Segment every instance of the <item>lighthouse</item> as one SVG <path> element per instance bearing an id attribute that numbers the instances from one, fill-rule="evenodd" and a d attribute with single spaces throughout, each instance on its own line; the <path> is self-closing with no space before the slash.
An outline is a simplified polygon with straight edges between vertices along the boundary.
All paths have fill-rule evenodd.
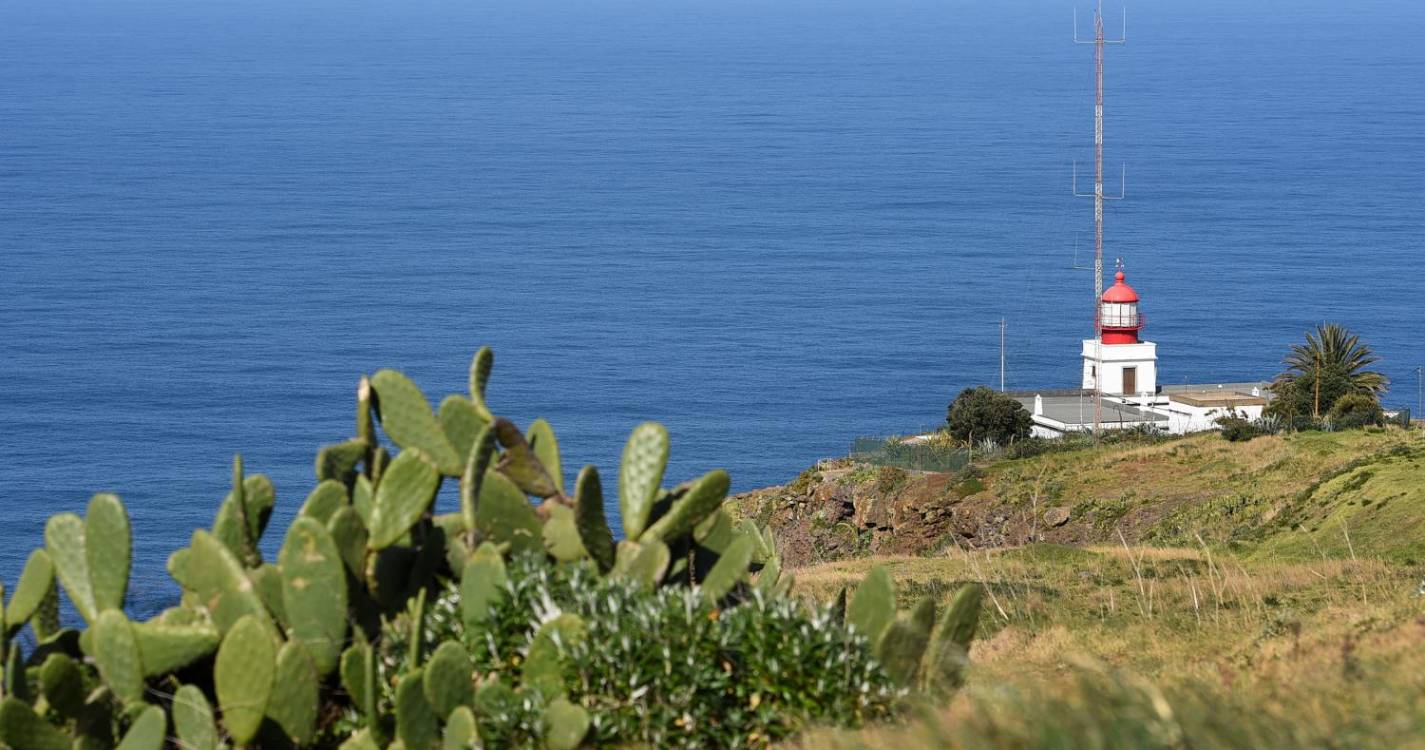
<path id="1" fill-rule="evenodd" d="M 1158 385 L 1156 344 L 1140 339 L 1145 320 L 1139 309 L 1139 294 L 1127 284 L 1120 262 L 1112 287 L 1103 290 L 1103 201 L 1124 196 L 1105 196 L 1103 188 L 1103 65 L 1105 44 L 1122 44 L 1126 39 L 1105 40 L 1102 14 L 1095 8 L 1093 40 L 1074 40 L 1094 45 L 1095 75 L 1094 139 L 1094 183 L 1092 192 L 1079 192 L 1075 167 L 1074 195 L 1094 198 L 1094 259 L 1093 272 L 1094 336 L 1082 341 L 1082 376 L 1080 389 L 1049 389 L 1009 392 L 1032 415 L 1032 435 L 1049 438 L 1078 433 L 1133 429 L 1179 434 L 1218 428 L 1217 419 L 1231 415 L 1251 420 L 1261 417 L 1271 395 L 1266 382 Z M 1081 298 L 1086 308 L 1089 296 Z"/>
<path id="2" fill-rule="evenodd" d="M 1136 291 L 1126 283 L 1124 271 L 1118 270 L 1114 284 L 1101 295 L 1097 312 L 1099 337 L 1082 341 L 1083 374 L 1082 387 L 1087 390 L 1098 389 L 1104 394 L 1128 397 L 1151 396 L 1157 392 L 1156 369 L 1156 343 L 1139 340 L 1145 320 L 1139 309 L 1140 298 Z"/>

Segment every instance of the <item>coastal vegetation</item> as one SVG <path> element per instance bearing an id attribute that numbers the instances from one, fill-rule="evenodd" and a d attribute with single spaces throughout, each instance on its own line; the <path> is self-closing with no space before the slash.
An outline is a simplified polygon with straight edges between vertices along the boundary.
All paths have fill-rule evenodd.
<path id="1" fill-rule="evenodd" d="M 936 472 L 847 458 L 816 463 L 787 485 L 729 497 L 730 477 L 720 470 L 665 488 L 670 436 L 655 422 L 633 429 L 616 480 L 623 539 L 606 522 L 600 472 L 585 466 L 569 484 L 553 427 L 537 419 L 525 431 L 490 410 L 485 395 L 494 359 L 482 349 L 471 362 L 469 391 L 431 404 L 413 381 L 390 369 L 360 380 L 354 437 L 318 451 L 313 485 L 272 557 L 263 541 L 278 502 L 271 482 L 234 461 L 231 491 L 166 566 L 182 597 L 150 620 L 131 620 L 125 608 L 132 556 L 129 513 L 115 495 L 96 494 L 84 515 L 56 514 L 9 596 L 0 586 L 0 748 L 316 747 L 320 748 L 839 747 L 1388 747 L 1425 746 L 1421 579 L 1425 572 L 1425 434 L 1379 421 L 1380 403 L 1367 384 L 1333 397 L 1327 430 L 1268 430 L 1234 441 L 1228 431 L 1182 436 L 1126 431 L 1105 439 L 1038 440 L 1011 434 L 1006 445 Z M 989 441 L 1021 421 L 987 388 L 965 391 L 959 422 Z M 460 497 L 457 512 L 437 515 L 434 500 L 447 481 Z M 923 442 L 927 451 L 963 451 L 962 439 L 946 433 Z"/>
<path id="2" fill-rule="evenodd" d="M 855 727 L 896 716 L 918 701 L 946 698 L 961 686 L 979 616 L 981 586 L 968 583 L 941 607 L 937 597 L 898 598 L 886 571 L 873 567 L 825 604 L 790 596 L 793 581 L 766 529 L 723 512 L 730 477 L 721 469 L 664 489 L 669 434 L 655 422 L 636 427 L 624 448 L 617 484 L 625 538 L 617 542 L 605 516 L 600 474 L 590 465 L 568 487 L 554 430 L 541 419 L 524 431 L 492 412 L 484 398 L 493 356 L 482 348 L 470 366 L 470 393 L 447 396 L 435 411 L 417 386 L 398 371 L 382 370 L 359 384 L 354 438 L 322 448 L 315 459 L 315 485 L 290 524 L 275 559 L 265 559 L 263 539 L 278 502 L 271 482 L 234 461 L 231 491 L 217 508 L 214 522 L 168 559 L 167 572 L 182 589 L 181 600 L 149 620 L 132 621 L 125 609 L 132 557 L 132 528 L 126 508 L 114 494 L 95 495 L 85 515 L 55 514 L 7 600 L 0 586 L 0 746 L 14 750 L 116 746 L 125 750 L 238 747 L 403 748 L 762 747 L 815 726 Z M 435 516 L 434 500 L 446 480 L 458 485 L 459 512 Z"/>
<path id="3" fill-rule="evenodd" d="M 1029 437 L 1032 426 L 1032 417 L 1018 401 L 988 387 L 981 385 L 961 391 L 947 408 L 947 431 L 952 437 L 972 445 L 978 440 L 1004 446 Z"/>
<path id="4" fill-rule="evenodd" d="M 1268 413 L 1292 423 L 1305 419 L 1318 420 L 1329 414 L 1345 421 L 1346 426 L 1359 426 L 1369 409 L 1363 407 L 1366 401 L 1377 402 L 1389 384 L 1384 375 L 1368 368 L 1379 361 L 1369 346 L 1360 341 L 1359 336 L 1339 324 L 1323 323 L 1307 333 L 1305 342 L 1293 345 L 1283 360 L 1286 369 L 1276 377 L 1271 386 L 1274 397 Z M 1338 401 L 1350 397 L 1349 406 L 1342 412 L 1332 412 Z"/>

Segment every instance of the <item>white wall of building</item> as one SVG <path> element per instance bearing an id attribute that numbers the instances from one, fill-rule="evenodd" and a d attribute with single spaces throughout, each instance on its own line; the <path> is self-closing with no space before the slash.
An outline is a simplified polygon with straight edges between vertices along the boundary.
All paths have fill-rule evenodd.
<path id="1" fill-rule="evenodd" d="M 1083 371 L 1082 388 L 1094 389 L 1096 380 L 1101 380 L 1102 392 L 1106 394 L 1127 395 L 1153 394 L 1157 391 L 1156 374 L 1156 344 L 1152 342 L 1142 342 L 1134 344 L 1101 344 L 1095 339 L 1083 340 Z M 1136 375 L 1136 384 L 1132 394 L 1124 394 L 1125 370 L 1129 368 L 1134 368 Z"/>

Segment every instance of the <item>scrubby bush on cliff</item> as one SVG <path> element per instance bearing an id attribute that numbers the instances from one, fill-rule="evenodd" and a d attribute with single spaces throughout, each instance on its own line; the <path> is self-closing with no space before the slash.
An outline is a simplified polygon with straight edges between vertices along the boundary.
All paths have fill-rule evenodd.
<path id="1" fill-rule="evenodd" d="M 944 690 L 958 684 L 978 612 L 977 589 L 967 589 L 936 626 L 933 604 L 924 602 L 900 618 L 883 571 L 863 583 L 849 608 L 810 609 L 786 596 L 791 585 L 766 531 L 747 521 L 737 525 L 720 509 L 730 481 L 720 469 L 667 490 L 661 487 L 668 456 L 668 433 L 653 422 L 636 427 L 624 450 L 617 489 L 627 538 L 616 543 L 606 521 L 599 473 L 585 466 L 568 494 L 554 430 L 539 419 L 524 433 L 485 406 L 492 356 L 482 349 L 472 364 L 470 394 L 446 396 L 436 412 L 411 380 L 388 369 L 360 382 L 356 438 L 321 449 L 315 463 L 317 482 L 288 529 L 277 559 L 264 561 L 260 544 L 277 500 L 271 482 L 234 464 L 232 490 L 219 506 L 212 529 L 200 529 L 168 559 L 168 572 L 184 591 L 178 604 L 146 622 L 130 621 L 124 610 L 131 560 L 131 529 L 125 506 L 114 495 L 96 495 L 84 517 L 64 512 L 48 520 L 43 548 L 33 551 L 10 598 L 0 608 L 0 746 L 17 749 L 89 747 L 158 750 L 174 736 L 180 747 L 465 748 L 620 746 L 760 747 L 818 721 L 848 726 L 888 715 L 907 689 Z M 445 480 L 459 483 L 460 512 L 433 516 L 434 497 Z M 59 615 L 61 586 L 85 629 L 63 628 Z M 34 633 L 33 648 L 16 639 L 27 624 Z M 394 446 L 377 440 L 376 423 Z"/>
<path id="2" fill-rule="evenodd" d="M 1364 394 L 1348 394 L 1335 401 L 1326 419 L 1333 429 L 1350 429 L 1383 424 L 1385 420 L 1383 409 L 1375 397 Z"/>
<path id="3" fill-rule="evenodd" d="M 1230 442 L 1245 442 L 1262 434 L 1253 422 L 1238 414 L 1233 414 L 1222 416 L 1215 420 L 1216 424 L 1220 427 L 1220 431 L 1223 438 Z"/>
<path id="4" fill-rule="evenodd" d="M 972 443 L 988 440 L 1003 446 L 1030 435 L 1032 424 L 1031 415 L 1018 401 L 985 386 L 964 389 L 949 406 L 947 418 L 948 430 L 955 438 Z"/>

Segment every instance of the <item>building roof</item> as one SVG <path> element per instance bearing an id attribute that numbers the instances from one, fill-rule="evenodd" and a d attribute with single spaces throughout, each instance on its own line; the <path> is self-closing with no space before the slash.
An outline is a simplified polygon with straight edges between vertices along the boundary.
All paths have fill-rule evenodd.
<path id="1" fill-rule="evenodd" d="M 1251 394 L 1255 388 L 1260 393 L 1266 394 L 1270 381 L 1253 381 L 1251 382 L 1238 382 L 1203 384 L 1181 384 L 1177 385 L 1165 384 L 1160 386 L 1160 391 L 1166 394 L 1206 391 L 1219 391 L 1234 392 L 1242 394 Z"/>
<path id="2" fill-rule="evenodd" d="M 1094 420 L 1093 392 L 1088 390 L 1019 392 L 1010 395 L 1020 402 L 1032 415 L 1035 411 L 1035 395 L 1042 397 L 1042 411 L 1038 416 L 1067 425 L 1091 425 Z M 1140 424 L 1165 423 L 1169 421 L 1167 416 L 1150 412 L 1109 399 L 1104 397 L 1101 401 L 1102 416 L 1100 421 L 1105 424 Z"/>
<path id="3" fill-rule="evenodd" d="M 1192 406 L 1212 408 L 1231 408 L 1249 406 L 1265 406 L 1268 402 L 1264 396 L 1253 396 L 1248 393 L 1242 393 L 1232 390 L 1215 390 L 1181 391 L 1175 391 L 1168 393 L 1170 401 L 1182 403 Z"/>

